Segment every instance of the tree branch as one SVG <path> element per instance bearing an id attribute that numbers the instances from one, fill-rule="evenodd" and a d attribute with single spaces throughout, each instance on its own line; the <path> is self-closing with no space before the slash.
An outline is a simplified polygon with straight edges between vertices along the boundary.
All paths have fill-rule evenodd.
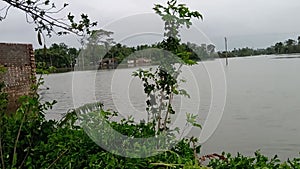
<path id="1" fill-rule="evenodd" d="M 91 33 L 90 29 L 98 23 L 92 22 L 88 19 L 87 15 L 81 14 L 81 20 L 77 23 L 74 22 L 74 17 L 70 13 L 67 18 L 70 22 L 70 24 L 66 23 L 66 19 L 56 18 L 50 15 L 61 12 L 68 4 L 65 3 L 62 7 L 57 10 L 54 3 L 51 4 L 49 0 L 42 0 L 44 1 L 38 0 L 34 1 L 30 0 L 25 1 L 25 0 L 20 1 L 16 0 L 1 0 L 10 5 L 1 10 L 6 9 L 4 16 L 0 16 L 0 20 L 5 19 L 11 6 L 16 8 L 22 11 L 26 14 L 26 21 L 31 24 L 34 23 L 36 26 L 35 30 L 40 32 L 45 31 L 50 38 L 52 32 L 53 33 L 60 35 L 64 34 L 73 33 L 82 37 L 85 33 L 89 34 Z M 62 29 L 58 32 L 54 29 L 56 28 Z M 32 17 L 32 21 L 30 21 L 28 16 Z"/>

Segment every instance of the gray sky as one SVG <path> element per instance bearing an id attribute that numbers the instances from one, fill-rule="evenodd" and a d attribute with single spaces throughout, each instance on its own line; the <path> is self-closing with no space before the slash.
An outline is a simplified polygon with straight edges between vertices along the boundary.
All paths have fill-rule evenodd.
<path id="1" fill-rule="evenodd" d="M 298 18 L 300 15 L 300 0 L 192 0 L 179 0 L 179 2 L 184 3 L 193 10 L 197 10 L 203 14 L 204 20 L 193 20 L 194 27 L 191 30 L 183 31 L 183 40 L 190 41 L 201 44 L 210 42 L 216 45 L 219 50 L 224 50 L 224 37 L 228 37 L 229 49 L 249 46 L 247 47 L 260 48 L 267 47 L 279 41 L 283 41 L 289 38 L 296 39 L 300 32 L 300 23 Z M 60 14 L 65 15 L 70 11 L 75 14 L 86 13 L 94 20 L 98 21 L 98 27 L 107 29 L 116 32 L 114 36 L 117 40 L 129 45 L 133 45 L 139 43 L 145 43 L 160 40 L 163 29 L 163 25 L 158 16 L 154 15 L 152 10 L 153 4 L 158 3 L 164 4 L 165 0 L 104 0 L 90 0 L 86 1 L 78 0 L 69 0 L 70 6 Z M 34 25 L 27 24 L 25 20 L 25 15 L 16 10 L 12 9 L 9 14 L 6 20 L 0 22 L 0 42 L 9 42 L 32 43 L 35 48 L 39 47 L 37 43 L 36 32 L 34 32 Z M 64 42 L 69 45 L 77 47 L 79 46 L 76 36 L 67 36 L 65 37 L 55 37 L 46 40 L 48 44 Z M 0 2 L 0 9 L 5 5 L 1 0 Z M 65 2 L 60 0 L 53 1 L 59 3 Z"/>

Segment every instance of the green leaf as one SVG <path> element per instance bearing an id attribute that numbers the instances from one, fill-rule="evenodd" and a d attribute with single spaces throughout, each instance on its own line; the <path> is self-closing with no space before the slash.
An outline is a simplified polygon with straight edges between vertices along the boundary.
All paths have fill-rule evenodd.
<path id="1" fill-rule="evenodd" d="M 200 124 L 196 123 L 192 123 L 192 125 L 201 129 L 202 129 L 202 126 Z"/>
<path id="2" fill-rule="evenodd" d="M 39 30 L 37 36 L 39 45 L 43 46 L 41 45 L 43 45 L 42 42 L 41 32 Z"/>
<path id="3" fill-rule="evenodd" d="M 44 2 L 45 5 L 49 5 L 50 1 L 48 0 L 47 0 Z"/>

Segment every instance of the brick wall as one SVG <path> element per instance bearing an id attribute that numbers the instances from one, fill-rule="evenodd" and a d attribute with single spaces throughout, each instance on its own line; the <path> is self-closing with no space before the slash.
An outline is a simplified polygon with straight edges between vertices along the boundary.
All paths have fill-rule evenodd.
<path id="1" fill-rule="evenodd" d="M 9 102 L 8 107 L 9 112 L 15 111 L 18 105 L 18 99 L 20 96 L 29 94 L 31 85 L 34 83 L 34 79 L 31 78 L 35 76 L 35 63 L 34 58 L 33 49 L 31 44 L 20 44 L 0 43 L 0 65 L 2 65 L 6 68 L 6 72 L 0 74 L 0 81 L 4 82 L 6 86 L 4 89 L 5 92 L 8 93 L 8 98 Z"/>

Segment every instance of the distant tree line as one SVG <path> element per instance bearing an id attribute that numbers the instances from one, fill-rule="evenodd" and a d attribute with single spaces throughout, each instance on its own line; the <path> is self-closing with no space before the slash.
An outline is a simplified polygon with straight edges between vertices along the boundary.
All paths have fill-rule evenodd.
<path id="1" fill-rule="evenodd" d="M 134 47 L 130 47 L 123 45 L 119 43 L 115 44 L 111 39 L 105 39 L 100 42 L 92 41 L 88 42 L 82 49 L 78 49 L 70 47 L 63 43 L 58 44 L 54 43 L 48 48 L 35 49 L 35 59 L 38 66 L 42 65 L 47 68 L 52 67 L 59 69 L 63 69 L 67 68 L 72 69 L 78 61 L 83 62 L 78 59 L 84 58 L 84 66 L 98 66 L 102 59 L 109 58 L 114 58 L 117 64 L 123 63 L 127 63 L 127 59 L 138 58 L 145 58 L 149 59 L 156 60 L 163 56 L 163 47 L 161 41 L 155 44 L 149 45 L 145 44 Z M 198 61 L 211 59 L 219 57 L 215 50 L 215 46 L 212 44 L 207 45 L 205 44 L 198 45 L 193 43 L 188 42 L 180 44 L 178 48 L 178 52 L 189 52 L 191 60 Z M 79 54 L 84 56 L 79 57 L 78 58 Z"/>
<path id="2" fill-rule="evenodd" d="M 265 49 L 253 49 L 248 47 L 242 48 L 237 49 L 235 48 L 227 53 L 228 57 L 239 57 L 257 55 L 262 55 L 281 54 L 285 54 L 300 53 L 300 36 L 298 36 L 297 40 L 291 39 L 289 39 L 283 42 L 278 42 L 272 46 L 268 47 Z M 224 51 L 222 52 L 218 52 L 219 57 L 223 58 L 224 57 L 226 56 L 226 52 Z"/>
<path id="3" fill-rule="evenodd" d="M 109 58 L 114 58 L 117 64 L 126 63 L 128 59 L 137 58 L 149 58 L 153 60 L 159 60 L 160 57 L 163 57 L 163 44 L 160 42 L 150 45 L 145 44 L 134 47 L 129 47 L 119 43 L 115 44 L 111 38 L 102 38 L 105 37 L 109 37 L 107 32 L 101 34 L 101 38 L 97 37 L 96 39 L 104 39 L 102 40 L 88 39 L 87 45 L 80 49 L 69 47 L 63 43 L 58 44 L 54 43 L 48 48 L 35 49 L 35 58 L 38 66 L 42 65 L 48 68 L 50 67 L 61 68 L 67 68 L 72 69 L 78 61 L 78 57 L 81 50 L 84 50 L 83 55 L 85 66 L 98 66 L 102 59 Z M 271 46 L 264 49 L 255 49 L 247 47 L 243 48 L 235 48 L 227 53 L 228 57 L 238 57 L 260 55 L 283 54 L 300 53 L 300 36 L 298 36 L 297 40 L 289 39 L 283 42 L 278 42 Z M 226 52 L 216 52 L 214 44 L 204 44 L 198 45 L 194 43 L 186 42 L 188 43 L 181 43 L 178 48 L 178 52 L 189 52 L 191 60 L 197 61 L 213 59 L 218 57 L 222 58 L 226 56 Z M 109 35 L 113 34 L 109 31 Z"/>
<path id="4" fill-rule="evenodd" d="M 129 59 L 136 58 L 149 58 L 153 60 L 158 60 L 162 57 L 164 56 L 163 51 L 163 44 L 160 42 L 155 44 L 149 45 L 145 44 L 143 45 L 139 45 L 135 47 L 128 47 L 119 43 L 111 47 L 111 49 L 106 54 L 103 58 L 115 58 L 119 64 Z M 193 43 L 188 42 L 186 43 L 181 43 L 177 49 L 179 53 L 182 52 L 189 52 L 190 54 L 190 59 L 195 60 L 193 61 L 198 61 L 210 59 L 217 57 L 217 54 L 215 52 L 215 46 L 211 44 L 207 45 L 203 44 L 200 46 Z"/>

